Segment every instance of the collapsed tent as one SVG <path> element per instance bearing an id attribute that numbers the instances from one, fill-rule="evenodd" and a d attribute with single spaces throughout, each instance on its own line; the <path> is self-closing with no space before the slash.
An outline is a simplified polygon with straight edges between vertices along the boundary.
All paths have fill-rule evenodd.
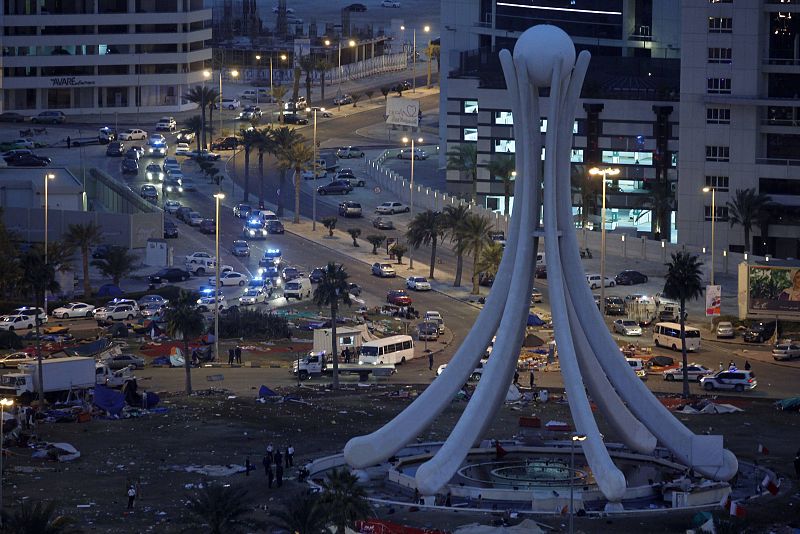
<path id="1" fill-rule="evenodd" d="M 800 397 L 793 397 L 791 398 L 783 399 L 776 402 L 775 404 L 780 410 L 785 411 L 800 411 Z"/>
<path id="2" fill-rule="evenodd" d="M 542 326 L 546 323 L 536 314 L 532 313 L 528 316 L 527 322 L 527 326 Z"/>
<path id="3" fill-rule="evenodd" d="M 265 385 L 261 385 L 259 389 L 258 398 L 273 397 L 278 396 L 278 394 L 266 386 Z"/>
<path id="4" fill-rule="evenodd" d="M 122 393 L 102 385 L 96 385 L 94 392 L 93 404 L 112 415 L 118 416 L 122 411 L 125 405 L 125 399 Z"/>

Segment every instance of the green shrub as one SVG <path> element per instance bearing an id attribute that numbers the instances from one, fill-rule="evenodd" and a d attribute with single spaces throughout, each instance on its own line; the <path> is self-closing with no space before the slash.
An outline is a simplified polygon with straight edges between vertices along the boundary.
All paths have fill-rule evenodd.
<path id="1" fill-rule="evenodd" d="M 282 339 L 287 339 L 291 337 L 291 331 L 286 318 L 278 316 L 270 312 L 236 308 L 231 308 L 224 316 L 220 316 L 219 322 L 220 338 L 258 338 L 263 340 Z"/>

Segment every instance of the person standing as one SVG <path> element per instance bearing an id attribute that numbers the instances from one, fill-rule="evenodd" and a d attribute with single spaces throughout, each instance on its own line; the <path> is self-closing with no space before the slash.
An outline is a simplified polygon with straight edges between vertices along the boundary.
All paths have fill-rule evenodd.
<path id="1" fill-rule="evenodd" d="M 132 484 L 130 484 L 127 491 L 128 501 L 127 509 L 131 510 L 134 508 L 134 504 L 137 494 L 135 486 Z"/>
<path id="2" fill-rule="evenodd" d="M 233 348 L 229 348 L 228 351 L 228 364 L 232 366 L 234 364 L 235 358 L 235 349 Z"/>
<path id="3" fill-rule="evenodd" d="M 283 466 L 280 462 L 276 464 L 276 468 L 275 472 L 276 476 L 276 485 L 279 489 L 282 485 L 283 480 L 283 474 L 284 470 Z M 278 456 L 277 454 L 276 457 Z"/>
<path id="4" fill-rule="evenodd" d="M 277 449 L 274 454 L 274 461 L 276 465 L 281 466 L 283 465 L 283 456 L 280 451 L 280 449 Z"/>
<path id="5" fill-rule="evenodd" d="M 268 463 L 267 463 L 265 467 L 266 471 L 266 474 L 268 482 L 268 489 L 271 489 L 274 479 L 274 475 L 272 467 L 272 464 Z"/>
<path id="6" fill-rule="evenodd" d="M 534 390 L 535 380 L 534 374 L 534 370 L 531 368 L 529 372 L 529 386 L 532 392 Z"/>
<path id="7" fill-rule="evenodd" d="M 66 144 L 68 149 L 71 149 L 71 138 L 69 135 L 66 139 Z"/>
<path id="8" fill-rule="evenodd" d="M 518 371 L 516 370 L 515 369 L 513 381 L 513 385 L 518 386 L 519 386 L 519 378 L 520 376 Z"/>
<path id="9" fill-rule="evenodd" d="M 242 349 L 238 344 L 235 348 L 235 357 L 236 363 L 241 365 L 242 363 Z"/>
<path id="10" fill-rule="evenodd" d="M 285 457 L 285 465 L 288 469 L 288 467 L 293 467 L 294 447 L 291 445 L 289 445 L 286 450 Z"/>
<path id="11" fill-rule="evenodd" d="M 270 443 L 267 447 L 266 452 L 266 456 L 264 456 L 268 459 L 268 463 L 271 464 L 274 462 L 274 449 L 272 444 Z"/>
<path id="12" fill-rule="evenodd" d="M 429 352 L 428 355 L 429 366 L 429 370 L 432 370 L 434 362 L 434 359 L 433 352 Z"/>
<path id="13" fill-rule="evenodd" d="M 751 370 L 751 365 L 749 361 L 750 360 L 746 360 L 744 367 L 745 370 Z"/>
<path id="14" fill-rule="evenodd" d="M 254 468 L 251 465 L 249 457 L 246 457 L 245 466 L 246 471 L 245 472 L 245 476 L 249 477 L 249 475 L 250 471 Z"/>

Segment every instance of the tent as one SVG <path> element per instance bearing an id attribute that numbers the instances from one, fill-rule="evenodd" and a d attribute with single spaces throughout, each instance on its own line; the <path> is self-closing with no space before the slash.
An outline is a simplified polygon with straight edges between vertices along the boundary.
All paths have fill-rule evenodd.
<path id="1" fill-rule="evenodd" d="M 522 397 L 517 387 L 513 384 L 511 384 L 508 389 L 505 401 L 508 402 L 514 402 L 519 401 Z"/>
<path id="2" fill-rule="evenodd" d="M 258 398 L 273 397 L 278 396 L 278 394 L 266 386 L 265 385 L 261 385 L 259 389 Z"/>
<path id="3" fill-rule="evenodd" d="M 93 403 L 99 408 L 108 412 L 113 415 L 119 415 L 122 411 L 125 405 L 125 399 L 122 393 L 102 385 L 96 385 L 94 392 L 94 396 Z"/>
<path id="4" fill-rule="evenodd" d="M 95 295 L 97 297 L 119 297 L 124 294 L 122 290 L 117 285 L 111 284 L 105 284 L 100 287 Z"/>
<path id="5" fill-rule="evenodd" d="M 528 315 L 527 326 L 542 326 L 546 323 L 537 315 L 538 314 L 532 313 Z"/>

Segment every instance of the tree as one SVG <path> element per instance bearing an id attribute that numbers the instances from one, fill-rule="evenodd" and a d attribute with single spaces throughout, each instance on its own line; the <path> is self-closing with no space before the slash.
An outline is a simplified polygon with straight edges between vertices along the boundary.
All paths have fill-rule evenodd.
<path id="1" fill-rule="evenodd" d="M 57 514 L 55 502 L 46 503 L 39 501 L 24 501 L 12 511 L 2 510 L 2 532 L 10 534 L 71 534 L 81 532 L 74 525 L 74 520 L 69 517 Z"/>
<path id="2" fill-rule="evenodd" d="M 200 115 L 196 115 L 187 118 L 183 123 L 184 129 L 190 131 L 195 134 L 195 138 L 197 146 L 197 150 L 200 151 L 201 150 L 201 146 L 203 127 L 203 119 Z"/>
<path id="3" fill-rule="evenodd" d="M 6 297 L 18 290 L 17 284 L 22 274 L 19 261 L 20 253 L 15 243 L 16 239 L 13 233 L 9 231 L 5 224 L 3 216 L 3 210 L 0 206 L 0 271 L 3 275 L 0 279 L 0 295 Z"/>
<path id="4" fill-rule="evenodd" d="M 340 302 L 349 306 L 351 302 L 347 281 L 348 275 L 342 266 L 329 261 L 323 272 L 322 277 L 314 292 L 313 299 L 318 306 L 330 306 L 331 314 L 331 331 L 333 366 L 333 388 L 337 389 L 339 385 L 338 368 L 337 323 L 337 313 Z"/>
<path id="5" fill-rule="evenodd" d="M 402 264 L 402 259 L 408 251 L 408 247 L 401 243 L 397 243 L 392 247 L 391 252 L 396 258 L 398 264 Z"/>
<path id="6" fill-rule="evenodd" d="M 683 397 L 688 399 L 689 393 L 688 362 L 685 338 L 686 301 L 696 299 L 702 296 L 703 290 L 701 271 L 702 262 L 698 261 L 698 257 L 687 252 L 679 251 L 672 254 L 670 263 L 665 264 L 668 268 L 663 293 L 665 297 L 679 301 L 680 305 L 680 332 L 683 372 Z"/>
<path id="7" fill-rule="evenodd" d="M 252 509 L 246 489 L 230 486 L 226 486 L 219 484 L 209 484 L 192 495 L 188 496 L 186 507 L 190 514 L 194 516 L 195 520 L 208 528 L 205 532 L 212 534 L 226 534 L 240 531 L 242 526 L 252 527 L 258 523 L 247 517 Z"/>
<path id="8" fill-rule="evenodd" d="M 198 165 L 203 172 L 209 179 L 210 183 L 214 183 L 219 189 L 221 182 L 224 178 L 224 175 L 221 175 L 218 167 L 212 162 L 207 160 L 199 159 L 195 159 Z"/>
<path id="9" fill-rule="evenodd" d="M 480 215 L 470 214 L 465 221 L 462 230 L 460 246 L 462 253 L 471 255 L 473 258 L 472 287 L 472 295 L 479 295 L 479 262 L 484 250 L 491 242 L 489 234 L 492 229 L 492 225 L 488 218 Z"/>
<path id="10" fill-rule="evenodd" d="M 502 257 L 504 251 L 504 247 L 498 243 L 491 242 L 483 251 L 480 258 L 478 267 L 480 271 L 492 277 L 496 276 Z"/>
<path id="11" fill-rule="evenodd" d="M 284 86 L 275 86 L 271 92 L 273 99 L 277 102 L 278 106 L 279 113 L 278 118 L 279 122 L 282 122 L 282 116 L 283 118 L 282 110 L 285 97 L 288 91 L 288 88 Z"/>
<path id="12" fill-rule="evenodd" d="M 444 207 L 443 214 L 443 225 L 444 233 L 454 245 L 454 250 L 457 260 L 455 277 L 453 287 L 460 287 L 463 270 L 463 249 L 462 244 L 463 229 L 465 222 L 470 214 L 468 206 L 462 205 L 451 206 Z"/>
<path id="13" fill-rule="evenodd" d="M 165 313 L 166 331 L 172 338 L 183 340 L 184 354 L 185 382 L 185 391 L 187 395 L 192 394 L 191 371 L 191 355 L 189 351 L 190 340 L 195 339 L 204 332 L 204 317 L 196 305 L 199 294 L 181 289 L 178 297 L 170 306 Z"/>
<path id="14" fill-rule="evenodd" d="M 66 233 L 65 238 L 66 243 L 75 248 L 80 250 L 82 258 L 84 296 L 87 297 L 91 296 L 91 286 L 89 278 L 89 262 L 90 248 L 99 244 L 102 239 L 102 229 L 92 221 L 86 224 L 70 224 Z"/>
<path id="15" fill-rule="evenodd" d="M 331 216 L 320 219 L 323 225 L 329 232 L 329 237 L 333 237 L 333 232 L 336 227 L 338 220 L 338 218 L 334 216 Z"/>
<path id="16" fill-rule="evenodd" d="M 211 135 L 208 126 L 213 123 L 213 111 L 215 102 L 220 98 L 220 93 L 212 87 L 208 87 L 202 85 L 191 88 L 183 97 L 188 101 L 197 104 L 201 110 L 201 125 L 200 130 L 197 134 L 198 137 L 202 137 L 202 125 L 206 125 L 206 135 Z M 207 107 L 209 110 L 209 121 L 204 120 L 206 116 L 205 111 Z M 207 146 L 207 139 L 202 139 L 202 146 Z"/>
<path id="17" fill-rule="evenodd" d="M 325 100 L 325 89 L 326 75 L 328 70 L 332 68 L 332 64 L 325 58 L 321 58 L 317 60 L 315 67 L 321 74 L 320 79 L 320 89 L 321 97 L 320 99 L 323 103 Z"/>
<path id="18" fill-rule="evenodd" d="M 273 518 L 272 522 L 278 527 L 295 534 L 320 534 L 327 532 L 326 528 L 328 514 L 320 499 L 320 494 L 306 492 L 301 495 L 289 500 L 285 509 L 272 510 L 271 514 Z"/>
<path id="19" fill-rule="evenodd" d="M 296 224 L 300 222 L 300 203 L 301 181 L 301 173 L 308 168 L 314 156 L 314 152 L 312 148 L 304 143 L 296 143 L 284 151 L 281 151 L 278 155 L 278 163 L 281 168 L 294 171 L 294 176 L 295 196 L 294 217 L 293 222 Z"/>
<path id="20" fill-rule="evenodd" d="M 273 129 L 269 132 L 271 153 L 279 159 L 279 180 L 278 189 L 282 193 L 278 195 L 277 206 L 277 216 L 282 218 L 284 214 L 283 195 L 282 195 L 285 186 L 287 167 L 280 165 L 280 155 L 289 152 L 294 145 L 304 142 L 305 138 L 295 130 L 286 126 L 283 126 Z"/>
<path id="21" fill-rule="evenodd" d="M 381 93 L 384 97 L 386 103 L 388 100 L 388 95 L 391 91 L 392 90 L 388 87 L 384 86 L 380 88 Z"/>
<path id="22" fill-rule="evenodd" d="M 369 89 L 364 91 L 364 95 L 365 95 L 368 101 L 371 101 L 375 93 L 376 92 L 372 89 Z"/>
<path id="23" fill-rule="evenodd" d="M 96 259 L 91 261 L 91 265 L 96 267 L 106 276 L 111 278 L 114 285 L 119 286 L 121 279 L 135 271 L 138 260 L 138 256 L 130 252 L 126 247 L 120 246 L 111 246 L 104 257 Z"/>
<path id="24" fill-rule="evenodd" d="M 386 235 L 376 234 L 367 235 L 365 239 L 373 246 L 372 254 L 377 254 L 377 248 L 381 246 L 386 239 Z"/>
<path id="25" fill-rule="evenodd" d="M 353 103 L 353 107 L 357 107 L 357 102 L 361 99 L 362 95 L 359 93 L 354 93 L 356 92 L 352 93 L 351 94 L 351 98 Z"/>
<path id="26" fill-rule="evenodd" d="M 260 135 L 258 131 L 254 129 L 241 129 L 240 134 L 243 143 L 244 161 L 244 178 L 243 201 L 248 201 L 250 192 L 249 189 L 250 167 L 250 155 L 252 150 L 256 145 L 259 139 Z"/>
<path id="27" fill-rule="evenodd" d="M 447 153 L 447 170 L 454 170 L 468 173 L 471 184 L 471 199 L 474 203 L 477 199 L 477 143 L 463 143 L 457 145 Z"/>
<path id="28" fill-rule="evenodd" d="M 348 231 L 347 232 L 351 237 L 353 241 L 353 245 L 354 247 L 358 247 L 360 246 L 357 241 L 357 240 L 360 236 L 362 232 L 361 229 L 357 228 L 350 228 L 346 230 Z"/>
<path id="29" fill-rule="evenodd" d="M 345 469 L 335 469 L 328 473 L 327 479 L 321 483 L 324 489 L 321 497 L 321 501 L 328 511 L 328 516 L 337 528 L 337 532 L 344 532 L 346 527 L 354 527 L 355 521 L 368 518 L 373 511 L 366 497 L 366 491 L 358 483 L 358 478 Z"/>
<path id="30" fill-rule="evenodd" d="M 656 181 L 651 184 L 650 194 L 643 204 L 643 206 L 651 210 L 651 234 L 654 239 L 669 238 L 669 214 L 673 207 L 673 200 L 674 196 L 672 192 L 670 183 L 665 181 Z M 597 184 L 595 187 L 596 191 L 594 195 L 600 194 L 602 187 L 602 182 L 598 183 L 594 180 L 590 180 L 593 184 Z M 667 226 L 666 233 L 663 226 L 665 223 Z"/>
<path id="31" fill-rule="evenodd" d="M 299 96 L 301 70 L 301 67 L 298 65 L 293 68 L 293 80 L 292 95 L 292 99 L 295 103 L 298 100 Z"/>
<path id="32" fill-rule="evenodd" d="M 759 213 L 766 204 L 772 200 L 769 196 L 758 192 L 752 188 L 746 189 L 737 189 L 734 194 L 732 201 L 726 202 L 728 213 L 729 223 L 732 228 L 736 223 L 743 227 L 745 244 L 745 252 L 750 252 L 751 248 L 751 240 L 750 236 L 752 228 L 758 217 Z"/>
<path id="33" fill-rule="evenodd" d="M 437 245 L 444 231 L 443 224 L 443 217 L 441 212 L 435 212 L 431 210 L 427 210 L 417 214 L 407 227 L 406 238 L 410 246 L 417 250 L 419 249 L 421 245 L 430 246 L 431 252 L 429 271 L 429 278 L 433 279 L 435 267 L 437 250 Z"/>
<path id="34" fill-rule="evenodd" d="M 768 240 L 769 238 L 769 229 L 770 225 L 779 220 L 781 210 L 778 203 L 769 201 L 765 203 L 759 211 L 757 216 L 756 221 L 760 234 L 760 245 L 756 253 L 760 255 L 765 255 L 769 254 Z"/>
<path id="35" fill-rule="evenodd" d="M 274 152 L 274 142 L 272 138 L 272 128 L 270 127 L 259 129 L 257 138 L 255 144 L 258 154 L 259 184 L 259 204 L 261 205 L 264 201 L 264 156 L 265 154 Z"/>
<path id="36" fill-rule="evenodd" d="M 501 154 L 490 160 L 486 167 L 492 176 L 497 176 L 503 181 L 505 206 L 504 204 L 504 216 L 510 216 L 510 199 L 513 193 L 514 180 L 512 179 L 516 168 L 515 155 Z"/>
<path id="37" fill-rule="evenodd" d="M 309 105 L 310 105 L 312 101 L 311 97 L 312 81 L 312 77 L 317 65 L 315 59 L 310 55 L 300 56 L 298 62 L 299 66 L 305 74 L 305 81 L 306 99 Z"/>

